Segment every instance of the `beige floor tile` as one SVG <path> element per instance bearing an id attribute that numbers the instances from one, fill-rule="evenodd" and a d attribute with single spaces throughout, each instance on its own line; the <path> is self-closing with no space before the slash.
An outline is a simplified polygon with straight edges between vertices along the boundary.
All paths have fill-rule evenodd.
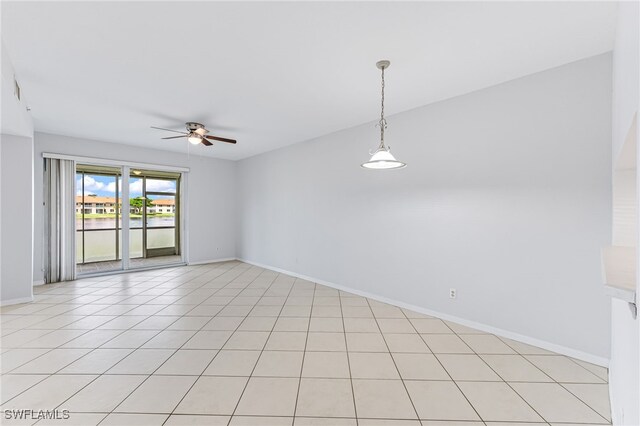
<path id="1" fill-rule="evenodd" d="M 384 338 L 390 352 L 419 353 L 430 353 L 429 349 L 420 336 L 416 334 L 385 334 Z"/>
<path id="2" fill-rule="evenodd" d="M 511 382 L 552 382 L 553 380 L 521 355 L 480 355 L 489 365 L 498 374 L 506 381 Z"/>
<path id="3" fill-rule="evenodd" d="M 469 353 L 473 353 L 473 350 L 462 340 L 456 335 L 452 334 L 421 334 L 422 338 L 433 353 L 458 353 L 462 354 Z"/>
<path id="4" fill-rule="evenodd" d="M 172 414 L 162 426 L 227 426 L 230 420 L 230 416 L 197 415 L 192 415 Z"/>
<path id="5" fill-rule="evenodd" d="M 358 426 L 358 423 L 355 418 L 350 419 L 344 418 L 329 418 L 307 417 L 295 417 L 294 421 L 293 426 Z"/>
<path id="6" fill-rule="evenodd" d="M 255 366 L 260 355 L 260 351 L 247 351 L 221 350 L 205 370 L 204 375 L 219 376 L 250 376 Z"/>
<path id="7" fill-rule="evenodd" d="M 230 331 L 234 331 L 243 321 L 245 317 L 214 317 L 205 324 L 202 329 L 205 330 Z"/>
<path id="8" fill-rule="evenodd" d="M 234 414 L 238 415 L 279 416 L 293 416 L 295 408 L 299 379 L 295 378 L 271 378 L 251 377 L 249 382 Z"/>
<path id="9" fill-rule="evenodd" d="M 607 382 L 608 382 L 608 369 L 604 367 L 576 359 L 572 359 L 572 360 L 585 368 L 590 371 L 597 376 Z"/>
<path id="10" fill-rule="evenodd" d="M 431 318 L 417 318 L 410 320 L 413 326 L 414 326 L 418 333 L 433 334 L 452 334 L 453 330 L 448 327 L 445 322 L 439 319 Z"/>
<path id="11" fill-rule="evenodd" d="M 354 404 L 350 379 L 318 379 L 304 378 L 301 380 L 296 411 L 296 416 L 335 417 L 355 417 Z"/>
<path id="12" fill-rule="evenodd" d="M 26 407 L 56 407 L 96 378 L 96 376 L 90 375 L 54 375 L 38 383 L 7 402 L 3 404 L 3 409 L 23 409 Z"/>
<path id="13" fill-rule="evenodd" d="M 307 352 L 304 357 L 304 364 L 302 374 L 303 377 L 321 378 L 349 378 L 350 374 L 348 357 L 346 352 Z"/>
<path id="14" fill-rule="evenodd" d="M 339 318 L 325 318 L 315 317 L 311 319 L 309 326 L 309 332 L 344 332 L 343 319 Z"/>
<path id="15" fill-rule="evenodd" d="M 24 349 L 17 348 L 13 349 L 10 349 L 0 355 L 0 371 L 4 374 L 20 366 L 25 364 L 50 351 L 50 349 Z"/>
<path id="16" fill-rule="evenodd" d="M 558 384 L 552 383 L 512 383 L 513 388 L 548 422 L 585 423 L 604 423 L 607 421 L 595 411 Z"/>
<path id="17" fill-rule="evenodd" d="M 242 322 L 238 328 L 239 331 L 272 331 L 277 319 L 276 317 L 246 317 L 246 319 Z"/>
<path id="18" fill-rule="evenodd" d="M 516 352 L 497 337 L 489 334 L 463 334 L 459 336 L 478 354 L 515 354 Z"/>
<path id="19" fill-rule="evenodd" d="M 197 332 L 192 338 L 183 345 L 182 349 L 221 349 L 230 337 L 232 335 L 232 331 L 207 330 L 203 330 Z"/>
<path id="20" fill-rule="evenodd" d="M 64 408 L 74 412 L 99 412 L 106 413 L 110 412 L 114 409 L 148 377 L 141 375 L 128 375 L 124 376 L 102 375 L 88 385 L 63 404 Z"/>
<path id="21" fill-rule="evenodd" d="M 374 316 L 379 319 L 382 318 L 405 318 L 403 311 L 399 308 L 391 305 L 385 304 L 378 304 L 370 301 L 371 308 L 374 313 Z"/>
<path id="22" fill-rule="evenodd" d="M 277 306 L 255 306 L 248 315 L 251 316 L 263 316 L 278 317 L 283 307 Z"/>
<path id="23" fill-rule="evenodd" d="M 72 363 L 88 353 L 90 349 L 54 349 L 39 357 L 13 370 L 12 373 L 23 374 L 52 374 Z"/>
<path id="24" fill-rule="evenodd" d="M 302 351 L 304 350 L 307 338 L 307 333 L 291 331 L 292 332 L 283 332 L 273 331 L 269 337 L 265 350 L 272 351 Z"/>
<path id="25" fill-rule="evenodd" d="M 604 381 L 594 374 L 577 364 L 567 357 L 560 355 L 527 355 L 526 358 L 556 381 L 566 383 L 604 383 Z"/>
<path id="26" fill-rule="evenodd" d="M 151 374 L 171 356 L 176 351 L 172 349 L 138 349 L 132 353 L 108 370 L 106 374 Z"/>
<path id="27" fill-rule="evenodd" d="M 302 363 L 304 352 L 274 351 L 263 351 L 260 357 L 253 373 L 253 376 L 274 377 L 300 377 L 302 367 Z"/>
<path id="28" fill-rule="evenodd" d="M 43 365 L 48 371 L 63 363 L 56 375 L 9 374 L 0 378 L 2 397 L 22 406 L 69 404 L 79 408 L 65 424 L 132 426 L 138 424 L 214 425 L 419 426 L 416 408 L 421 414 L 423 426 L 481 426 L 481 422 L 458 386 L 464 387 L 487 418 L 525 418 L 533 411 L 510 386 L 517 387 L 548 421 L 564 425 L 583 422 L 606 423 L 609 418 L 607 369 L 440 319 L 236 261 L 136 272 L 35 288 L 37 303 L 0 308 L 1 372 Z M 533 420 L 486 420 L 489 426 L 516 426 L 545 424 L 539 416 Z M 88 351 L 73 359 L 59 349 Z M 559 386 L 541 369 L 564 381 Z M 541 368 L 520 355 L 531 356 Z M 170 413 L 179 404 L 183 412 Z M 360 419 L 355 420 L 354 400 Z M 106 415 L 117 403 L 116 412 Z"/>
<path id="29" fill-rule="evenodd" d="M 27 375 L 22 374 L 18 375 L 3 375 L 1 379 L 0 394 L 0 405 L 40 382 L 48 377 L 48 375 Z"/>
<path id="30" fill-rule="evenodd" d="M 611 421 L 611 411 L 609 399 L 608 384 L 564 384 L 563 386 L 573 394 L 596 411 L 602 416 L 609 421 Z"/>
<path id="31" fill-rule="evenodd" d="M 412 401 L 421 419 L 446 420 L 479 420 L 478 415 L 455 384 L 450 381 L 407 381 L 405 383 Z"/>
<path id="32" fill-rule="evenodd" d="M 96 329 L 103 330 L 125 330 L 129 329 L 133 327 L 147 318 L 147 316 L 120 316 L 104 324 Z"/>
<path id="33" fill-rule="evenodd" d="M 67 330 L 61 329 L 52 331 L 47 334 L 25 343 L 19 346 L 25 348 L 57 348 L 87 332 L 87 330 Z M 17 333 L 24 333 L 28 330 L 22 330 Z M 4 338 L 3 340 L 3 346 L 4 344 Z"/>
<path id="34" fill-rule="evenodd" d="M 201 414 L 232 415 L 241 396 L 247 382 L 248 378 L 244 377 L 200 377 L 180 403 L 174 413 L 181 414 Z"/>
<path id="35" fill-rule="evenodd" d="M 342 317 L 342 308 L 339 306 L 318 306 L 316 305 L 312 307 L 311 316 L 314 317 L 329 317 L 338 318 Z"/>
<path id="36" fill-rule="evenodd" d="M 59 374 L 101 374 L 105 372 L 123 359 L 133 351 L 132 349 L 95 349 L 77 360 L 61 370 L 60 370 Z"/>
<path id="37" fill-rule="evenodd" d="M 486 334 L 485 332 L 453 322 L 449 321 L 444 321 L 448 328 L 449 328 L 454 332 L 457 334 Z"/>
<path id="38" fill-rule="evenodd" d="M 438 354 L 437 357 L 444 367 L 454 380 L 473 381 L 501 381 L 502 379 L 477 355 L 465 354 Z"/>
<path id="39" fill-rule="evenodd" d="M 142 346 L 142 348 L 150 348 L 177 349 L 183 346 L 196 332 L 191 330 L 165 330 L 156 335 Z"/>
<path id="40" fill-rule="evenodd" d="M 513 421 L 528 422 L 526 421 L 538 422 L 543 420 L 518 394 L 505 383 L 501 382 L 457 382 L 458 385 L 484 421 Z"/>
<path id="41" fill-rule="evenodd" d="M 62 425 L 67 426 L 95 426 L 99 424 L 107 415 L 106 413 L 77 413 L 69 413 L 69 418 L 65 420 L 49 419 L 45 419 L 41 420 L 36 424 L 39 426 L 58 426 Z"/>
<path id="42" fill-rule="evenodd" d="M 518 353 L 525 355 L 540 355 L 549 354 L 554 355 L 554 353 L 550 351 L 534 346 L 530 345 L 524 343 L 501 337 L 499 338 Z"/>
<path id="43" fill-rule="evenodd" d="M 348 353 L 352 377 L 360 379 L 400 379 L 399 375 L 392 358 L 389 353 L 373 353 L 357 352 L 357 353 Z"/>
<path id="44" fill-rule="evenodd" d="M 406 419 L 415 419 L 417 416 L 403 383 L 399 380 L 361 380 L 353 379 L 353 384 L 354 396 L 356 404 L 356 409 L 358 417 L 369 418 Z"/>
<path id="45" fill-rule="evenodd" d="M 347 347 L 350 352 L 389 352 L 388 348 L 382 335 L 378 333 L 346 333 Z"/>
<path id="46" fill-rule="evenodd" d="M 344 330 L 349 333 L 380 333 L 380 330 L 376 321 L 372 318 L 350 318 L 344 317 Z"/>
<path id="47" fill-rule="evenodd" d="M 366 318 L 373 319 L 374 317 L 373 313 L 368 306 L 348 306 L 343 305 L 342 308 L 343 318 Z"/>
<path id="48" fill-rule="evenodd" d="M 199 305 L 189 311 L 184 315 L 189 316 L 196 316 L 211 317 L 216 315 L 225 316 L 237 316 L 237 313 L 242 313 L 250 307 L 238 306 L 223 308 L 222 306 L 212 305 Z"/>
<path id="49" fill-rule="evenodd" d="M 255 416 L 236 416 L 238 415 L 232 417 L 229 426 L 291 426 L 293 421 L 293 417 L 279 417 L 273 416 L 269 417 Z"/>
<path id="50" fill-rule="evenodd" d="M 17 348 L 23 346 L 23 345 L 47 334 L 51 333 L 51 330 L 20 330 L 7 335 L 2 337 L 1 341 L 3 349 L 10 348 Z M 58 346 L 66 342 L 60 342 L 57 346 Z"/>
<path id="51" fill-rule="evenodd" d="M 344 333 L 340 333 L 322 332 L 323 333 L 309 332 L 308 336 L 306 348 L 307 351 L 346 351 L 346 347 Z"/>
<path id="52" fill-rule="evenodd" d="M 122 330 L 92 330 L 68 342 L 61 346 L 63 348 L 95 348 L 104 344 L 122 333 Z"/>
<path id="53" fill-rule="evenodd" d="M 118 406 L 115 410 L 116 412 L 137 413 L 171 413 L 194 383 L 198 377 L 190 376 L 151 376 Z"/>
<path id="54" fill-rule="evenodd" d="M 284 317 L 280 317 L 277 321 L 273 330 L 276 331 L 299 331 L 306 332 L 309 327 L 309 318 Z"/>
<path id="55" fill-rule="evenodd" d="M 416 333 L 416 331 L 411 323 L 408 319 L 404 318 L 383 318 L 376 320 L 382 333 Z"/>
<path id="56" fill-rule="evenodd" d="M 361 306 L 368 307 L 369 305 L 366 298 L 354 295 L 350 293 L 343 292 L 341 296 L 341 304 L 343 307 L 348 306 Z"/>
<path id="57" fill-rule="evenodd" d="M 280 314 L 280 317 L 304 317 L 309 318 L 311 314 L 311 306 L 284 306 Z"/>
<path id="58" fill-rule="evenodd" d="M 163 364 L 156 370 L 155 374 L 166 375 L 200 375 L 215 357 L 218 351 L 216 350 L 190 350 L 178 350 Z"/>
<path id="59" fill-rule="evenodd" d="M 236 331 L 229 339 L 223 348 L 229 350 L 233 349 L 240 350 L 262 350 L 264 347 L 266 342 L 269 337 L 270 332 L 250 331 Z"/>
<path id="60" fill-rule="evenodd" d="M 128 348 L 135 349 L 143 345 L 154 337 L 159 332 L 156 330 L 128 330 L 124 332 L 101 346 L 103 348 Z"/>
<path id="61" fill-rule="evenodd" d="M 163 425 L 168 416 L 160 414 L 127 414 L 111 413 L 100 424 L 100 426 L 159 426 Z"/>
<path id="62" fill-rule="evenodd" d="M 393 358 L 402 378 L 416 380 L 450 380 L 450 377 L 438 361 L 434 355 L 430 354 L 408 353 L 394 353 Z"/>
<path id="63" fill-rule="evenodd" d="M 410 319 L 417 318 L 433 318 L 433 316 L 427 314 L 404 308 L 401 308 L 402 312 L 404 313 L 406 317 Z"/>
<path id="64" fill-rule="evenodd" d="M 168 326 L 167 330 L 192 330 L 196 331 L 201 329 L 206 324 L 212 320 L 208 317 L 202 317 L 190 316 L 188 317 L 182 317 L 173 322 L 170 326 Z"/>

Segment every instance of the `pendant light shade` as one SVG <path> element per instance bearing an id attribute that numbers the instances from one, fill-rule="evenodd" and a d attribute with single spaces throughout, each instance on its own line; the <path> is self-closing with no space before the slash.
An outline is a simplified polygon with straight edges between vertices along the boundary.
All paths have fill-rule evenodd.
<path id="1" fill-rule="evenodd" d="M 380 148 L 375 152 L 373 154 L 370 160 L 362 164 L 362 167 L 370 169 L 391 169 L 402 168 L 406 167 L 406 164 L 396 160 L 394 156 L 390 153 L 389 149 Z"/>
<path id="2" fill-rule="evenodd" d="M 386 60 L 383 60 L 376 63 L 377 68 L 381 70 L 382 83 L 381 88 L 381 113 L 378 125 L 380 128 L 380 143 L 375 152 L 371 153 L 371 159 L 361 165 L 363 168 L 380 170 L 389 169 L 396 169 L 406 167 L 406 163 L 396 160 L 394 156 L 390 153 L 390 147 L 385 145 L 384 137 L 384 133 L 387 127 L 386 121 L 384 117 L 384 94 L 385 84 L 384 73 L 385 69 L 389 67 L 390 62 Z"/>

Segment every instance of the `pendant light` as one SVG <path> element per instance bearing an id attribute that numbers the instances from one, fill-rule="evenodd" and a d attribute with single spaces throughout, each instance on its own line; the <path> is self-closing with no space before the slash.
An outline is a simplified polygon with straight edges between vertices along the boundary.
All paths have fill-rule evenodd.
<path id="1" fill-rule="evenodd" d="M 384 73 L 385 69 L 389 67 L 391 61 L 385 60 L 381 60 L 375 64 L 381 71 L 381 79 L 382 83 L 381 88 L 381 113 L 380 120 L 378 124 L 380 128 L 380 143 L 376 151 L 372 153 L 370 151 L 371 156 L 370 160 L 360 165 L 364 168 L 381 170 L 382 169 L 396 169 L 406 167 L 406 164 L 395 159 L 395 158 L 390 152 L 390 148 L 384 144 L 384 133 L 387 127 L 386 121 L 384 117 L 384 92 L 385 86 Z"/>

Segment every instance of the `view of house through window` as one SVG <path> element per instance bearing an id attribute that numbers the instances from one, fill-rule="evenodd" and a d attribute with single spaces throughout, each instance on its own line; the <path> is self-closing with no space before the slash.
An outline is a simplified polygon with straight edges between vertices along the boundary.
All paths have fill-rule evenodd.
<path id="1" fill-rule="evenodd" d="M 122 185 L 121 168 L 83 165 L 76 165 L 76 260 L 79 274 L 122 269 Z M 131 268 L 181 262 L 179 242 L 179 173 L 132 169 L 129 181 L 129 255 Z"/>

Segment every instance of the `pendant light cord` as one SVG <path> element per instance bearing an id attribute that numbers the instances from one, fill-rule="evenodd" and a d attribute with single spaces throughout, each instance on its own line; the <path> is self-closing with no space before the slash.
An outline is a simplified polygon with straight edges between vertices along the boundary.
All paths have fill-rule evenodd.
<path id="1" fill-rule="evenodd" d="M 381 141 L 378 149 L 386 149 L 384 141 L 384 133 L 387 126 L 386 121 L 384 117 L 384 99 L 385 101 L 384 93 L 385 85 L 384 72 L 385 68 L 384 65 L 381 69 L 381 114 L 379 123 L 381 136 Z"/>

